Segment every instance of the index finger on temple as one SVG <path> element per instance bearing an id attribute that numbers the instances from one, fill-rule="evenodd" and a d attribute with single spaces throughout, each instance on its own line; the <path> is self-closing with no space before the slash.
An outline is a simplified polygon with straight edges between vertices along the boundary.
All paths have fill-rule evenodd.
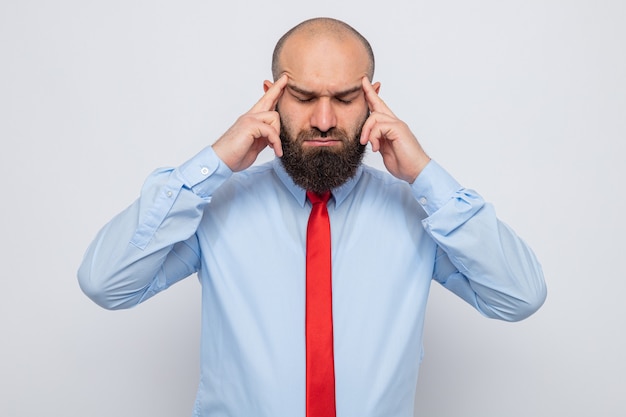
<path id="1" fill-rule="evenodd" d="M 380 112 L 385 113 L 392 114 L 391 110 L 390 110 L 379 96 L 376 91 L 374 87 L 371 83 L 367 77 L 363 77 L 362 82 L 363 88 L 365 95 L 366 100 L 371 112 Z"/>
<path id="2" fill-rule="evenodd" d="M 288 79 L 287 75 L 283 74 L 275 83 L 273 83 L 257 103 L 252 107 L 251 111 L 254 112 L 269 111 L 274 109 L 287 83 Z"/>

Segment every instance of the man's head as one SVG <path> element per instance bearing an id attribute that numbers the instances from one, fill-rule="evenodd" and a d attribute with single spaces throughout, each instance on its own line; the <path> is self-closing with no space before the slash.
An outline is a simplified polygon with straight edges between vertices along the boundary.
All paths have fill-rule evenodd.
<path id="1" fill-rule="evenodd" d="M 275 46 L 272 57 L 272 76 L 276 82 L 283 72 L 280 60 L 283 49 L 287 41 L 294 35 L 299 34 L 313 38 L 325 36 L 333 37 L 339 40 L 351 37 L 361 43 L 368 60 L 367 67 L 367 75 L 371 82 L 373 78 L 375 66 L 375 61 L 373 51 L 367 39 L 351 26 L 344 22 L 336 19 L 319 17 L 303 21 L 284 34 L 279 40 Z"/>
<path id="2" fill-rule="evenodd" d="M 374 59 L 372 50 L 367 40 L 351 27 L 343 22 L 327 18 L 316 18 L 301 23 L 289 31 L 278 41 L 273 56 L 272 68 L 274 81 L 286 73 L 288 82 L 277 105 L 281 120 L 281 138 L 283 149 L 282 163 L 295 182 L 304 188 L 319 192 L 334 188 L 344 183 L 354 175 L 361 161 L 365 147 L 359 144 L 361 129 L 370 112 L 362 89 L 362 79 L 367 76 L 371 81 L 374 70 Z M 266 90 L 273 84 L 268 81 L 264 84 Z"/>

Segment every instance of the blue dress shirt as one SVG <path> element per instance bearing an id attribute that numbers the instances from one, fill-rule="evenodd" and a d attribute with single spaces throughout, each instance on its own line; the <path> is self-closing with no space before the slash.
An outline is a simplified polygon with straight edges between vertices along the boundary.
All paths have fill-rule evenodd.
<path id="1" fill-rule="evenodd" d="M 310 209 L 304 190 L 294 184 L 278 159 L 234 174 L 209 147 L 178 168 L 157 170 L 148 178 L 137 201 L 107 224 L 89 247 L 78 272 L 82 290 L 102 307 L 113 309 L 132 307 L 197 271 L 202 290 L 201 376 L 193 415 L 198 417 L 237 416 L 300 417 L 305 415 L 305 251 L 306 227 Z M 512 321 L 524 319 L 544 302 L 546 291 L 540 265 L 527 245 L 496 217 L 493 208 L 476 193 L 462 187 L 433 160 L 412 185 L 370 167 L 362 166 L 354 178 L 335 190 L 328 206 L 332 235 L 334 341 L 337 417 L 412 417 L 418 369 L 421 358 L 424 315 L 432 278 L 474 306 L 484 316 Z"/>

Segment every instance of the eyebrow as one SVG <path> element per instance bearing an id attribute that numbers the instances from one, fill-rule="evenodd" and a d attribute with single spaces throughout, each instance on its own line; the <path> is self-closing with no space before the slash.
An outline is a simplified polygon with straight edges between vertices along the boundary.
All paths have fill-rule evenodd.
<path id="1" fill-rule="evenodd" d="M 362 85 L 357 86 L 353 87 L 347 89 L 333 94 L 334 97 L 342 97 L 347 96 L 356 92 L 362 89 Z M 296 92 L 305 96 L 316 96 L 316 93 L 309 91 L 297 86 L 292 84 L 288 84 L 287 87 Z"/>

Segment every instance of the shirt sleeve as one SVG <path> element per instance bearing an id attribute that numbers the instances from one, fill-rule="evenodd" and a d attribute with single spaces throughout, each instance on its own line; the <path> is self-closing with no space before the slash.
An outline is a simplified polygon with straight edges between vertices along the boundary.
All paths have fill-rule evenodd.
<path id="1" fill-rule="evenodd" d="M 438 245 L 433 278 L 473 306 L 482 314 L 488 317 L 511 321 L 521 320 L 533 314 L 543 303 L 546 297 L 546 288 L 542 270 L 537 258 L 525 242 L 509 227 L 497 218 L 493 207 L 474 191 L 461 187 L 436 161 L 431 161 L 412 185 L 413 195 L 429 216 L 422 221 L 424 228 Z"/>
<path id="2" fill-rule="evenodd" d="M 158 169 L 148 177 L 137 200 L 103 227 L 86 251 L 78 271 L 78 277 L 81 288 L 93 301 L 105 308 L 115 309 L 132 307 L 197 271 L 200 263 L 199 245 L 195 234 L 205 207 L 210 202 L 212 194 L 232 175 L 232 171 L 216 156 L 211 147 L 207 148 L 178 168 Z"/>

